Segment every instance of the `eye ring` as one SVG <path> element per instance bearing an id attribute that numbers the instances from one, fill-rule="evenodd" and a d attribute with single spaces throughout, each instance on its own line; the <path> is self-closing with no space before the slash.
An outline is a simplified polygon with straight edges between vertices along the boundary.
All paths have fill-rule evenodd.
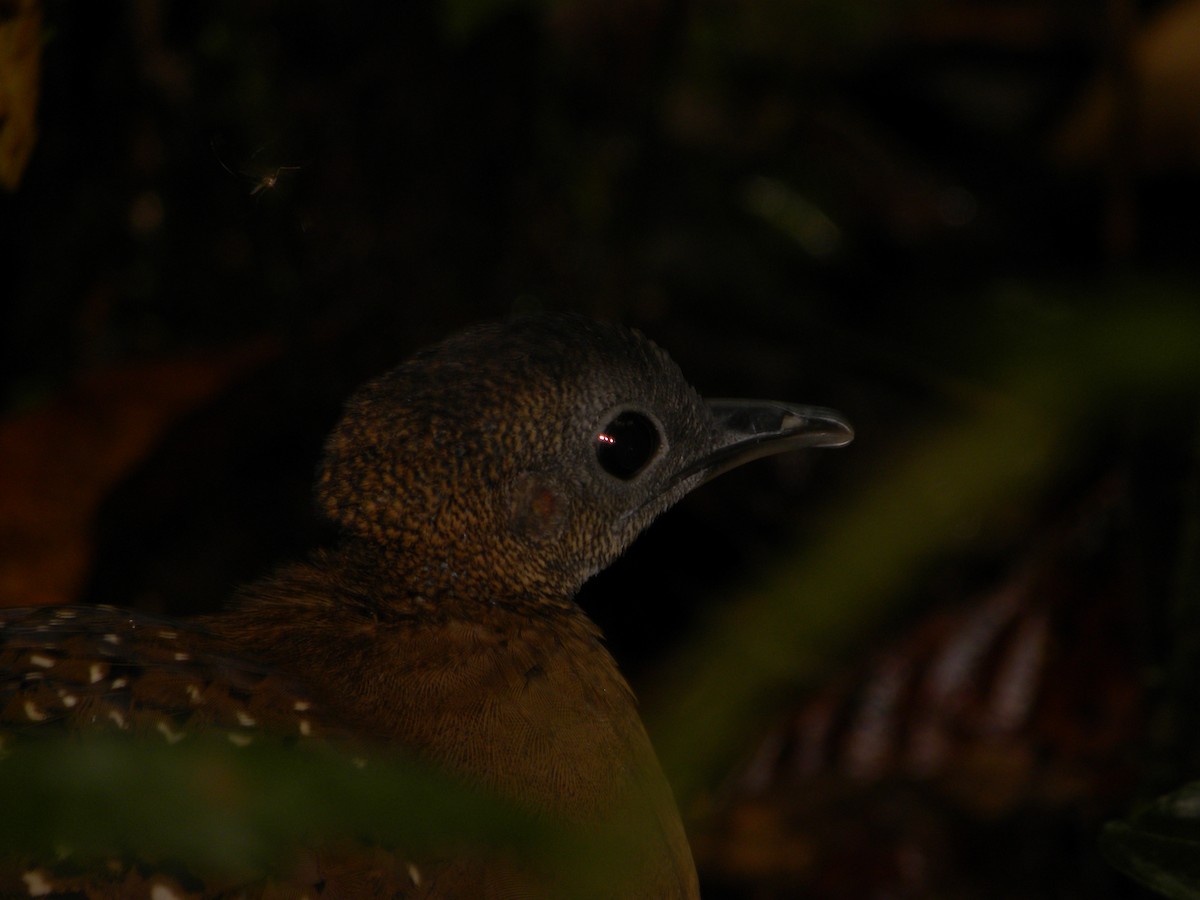
<path id="1" fill-rule="evenodd" d="M 601 468 L 609 475 L 623 481 L 633 480 L 656 457 L 663 444 L 661 430 L 652 418 L 637 409 L 625 409 L 616 412 L 596 434 L 594 446 L 597 460 Z"/>

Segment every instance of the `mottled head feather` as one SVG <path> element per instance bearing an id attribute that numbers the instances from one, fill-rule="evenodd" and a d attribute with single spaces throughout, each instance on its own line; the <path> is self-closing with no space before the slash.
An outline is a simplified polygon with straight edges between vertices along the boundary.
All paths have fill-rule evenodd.
<path id="1" fill-rule="evenodd" d="M 541 587 L 552 592 L 573 592 L 583 580 L 617 556 L 655 516 L 681 494 L 668 483 L 673 464 L 705 450 L 712 426 L 702 401 L 666 354 L 634 330 L 566 315 L 541 315 L 477 327 L 423 351 L 393 371 L 364 386 L 347 403 L 345 416 L 329 440 L 317 492 L 322 510 L 351 535 L 410 551 L 422 544 L 421 559 L 443 559 L 451 581 L 469 571 L 509 578 L 517 592 Z M 655 421 L 664 441 L 660 456 L 636 480 L 615 479 L 597 466 L 595 440 L 616 410 L 637 409 Z"/>

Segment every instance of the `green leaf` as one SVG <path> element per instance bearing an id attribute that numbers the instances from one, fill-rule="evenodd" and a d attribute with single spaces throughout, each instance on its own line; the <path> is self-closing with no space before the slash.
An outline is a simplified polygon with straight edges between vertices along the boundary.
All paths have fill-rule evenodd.
<path id="1" fill-rule="evenodd" d="M 179 864 L 196 875 L 254 879 L 285 866 L 300 849 L 346 840 L 394 848 L 410 859 L 429 853 L 503 854 L 507 858 L 526 861 L 589 897 L 589 886 L 607 882 L 613 859 L 628 858 L 626 837 L 618 831 L 582 834 L 575 828 L 537 816 L 410 759 L 387 756 L 355 757 L 328 747 L 304 747 L 263 739 L 243 749 L 216 739 L 192 739 L 176 745 L 125 735 L 20 739 L 0 757 L 0 794 L 5 812 L 0 818 L 0 856 L 31 861 L 66 860 L 71 867 L 86 866 L 113 856 Z"/>

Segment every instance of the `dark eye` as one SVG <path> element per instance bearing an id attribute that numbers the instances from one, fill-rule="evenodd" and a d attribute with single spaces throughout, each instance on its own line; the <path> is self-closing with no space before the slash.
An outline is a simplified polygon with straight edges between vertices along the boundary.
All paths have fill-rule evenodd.
<path id="1" fill-rule="evenodd" d="M 625 411 L 613 418 L 596 437 L 596 455 L 601 466 L 607 473 L 623 480 L 629 480 L 639 473 L 655 455 L 661 443 L 661 437 L 655 424 L 646 415 L 633 411 Z"/>

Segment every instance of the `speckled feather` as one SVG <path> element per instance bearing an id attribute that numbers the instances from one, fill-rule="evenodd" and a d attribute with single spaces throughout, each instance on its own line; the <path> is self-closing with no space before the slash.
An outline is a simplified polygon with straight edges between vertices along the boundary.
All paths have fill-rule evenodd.
<path id="1" fill-rule="evenodd" d="M 156 736 L 174 744 L 193 731 L 225 732 L 234 746 L 244 746 L 263 730 L 307 739 L 326 727 L 316 715 L 311 698 L 299 683 L 272 669 L 239 658 L 236 650 L 195 625 L 107 607 L 67 607 L 0 610 L 0 733 L 15 737 L 34 729 L 58 724 L 74 732 L 104 729 Z"/>

